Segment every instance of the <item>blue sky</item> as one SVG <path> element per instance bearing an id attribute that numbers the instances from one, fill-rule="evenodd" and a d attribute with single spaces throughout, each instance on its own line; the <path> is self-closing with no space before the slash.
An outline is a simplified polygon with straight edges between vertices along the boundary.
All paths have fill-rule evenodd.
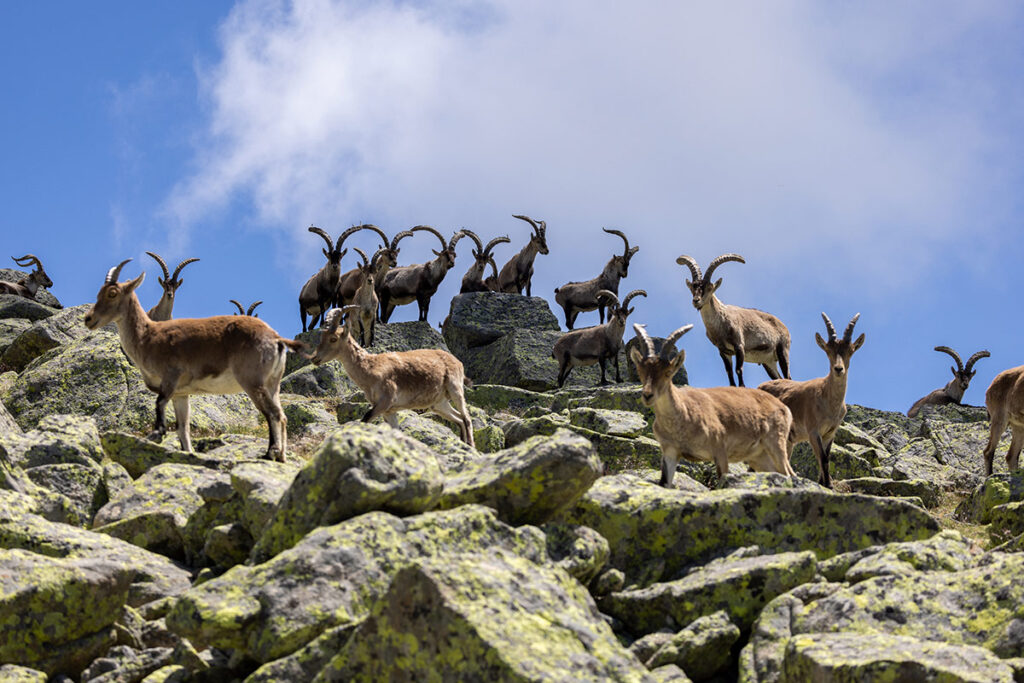
<path id="1" fill-rule="evenodd" d="M 108 267 L 126 257 L 136 258 L 124 275 L 148 271 L 140 296 L 147 307 L 159 296 L 150 249 L 172 260 L 200 256 L 186 271 L 174 313 L 180 317 L 230 313 L 229 299 L 264 300 L 260 315 L 285 336 L 298 332 L 297 291 L 322 260 L 320 240 L 304 231 L 313 222 L 335 235 L 353 223 L 374 222 L 390 233 L 424 222 L 448 234 L 465 225 L 485 238 L 509 233 L 516 249 L 528 235 L 516 212 L 547 220 L 552 254 L 537 259 L 534 291 L 552 302 L 554 286 L 595 276 L 617 245 L 600 227 L 620 227 L 640 248 L 623 289 L 646 288 L 633 319 L 661 336 L 684 323 L 696 323 L 685 344 L 691 380 L 702 387 L 726 382 L 717 352 L 706 339 L 674 258 L 686 252 L 705 264 L 718 253 L 740 252 L 748 263 L 723 265 L 722 301 L 769 310 L 791 329 L 794 379 L 824 375 L 826 358 L 813 342 L 824 310 L 840 328 L 859 310 L 867 343 L 852 361 L 848 401 L 897 410 L 949 380 L 949 358 L 931 349 L 943 343 L 968 354 L 989 348 L 965 400 L 978 405 L 996 372 L 1024 363 L 1018 297 L 1024 170 L 1024 9 L 1013 3 L 758 3 L 472 2 L 256 2 L 133 3 L 4 3 L 0 8 L 0 142 L 0 221 L 7 256 L 31 251 L 42 258 L 65 305 L 91 302 Z M 439 323 L 469 263 L 468 245 L 432 304 L 430 322 Z M 403 261 L 423 262 L 435 246 L 426 235 L 403 242 Z M 415 305 L 397 310 L 395 320 L 415 319 Z M 749 368 L 748 383 L 765 378 L 761 368 Z M 368 234 L 352 244 L 373 248 Z"/>

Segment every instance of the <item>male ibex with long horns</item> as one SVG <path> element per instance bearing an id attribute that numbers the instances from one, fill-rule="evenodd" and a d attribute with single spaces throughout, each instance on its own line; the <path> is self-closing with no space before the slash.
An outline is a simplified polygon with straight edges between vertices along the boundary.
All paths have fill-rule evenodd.
<path id="1" fill-rule="evenodd" d="M 322 250 L 328 262 L 309 278 L 300 290 L 299 298 L 300 314 L 303 332 L 307 331 L 306 314 L 313 316 L 307 329 L 312 329 L 323 322 L 323 315 L 331 308 L 336 297 L 340 276 L 340 260 L 346 252 L 341 249 L 342 238 L 336 246 L 330 236 L 321 228 L 311 225 L 307 231 L 319 235 L 327 244 L 327 248 Z"/>
<path id="2" fill-rule="evenodd" d="M 598 309 L 600 324 L 605 322 L 605 299 L 598 297 L 598 293 L 603 290 L 610 291 L 617 296 L 620 279 L 627 277 L 630 260 L 640 247 L 630 247 L 628 239 L 622 231 L 604 228 L 604 232 L 620 237 L 624 243 L 624 254 L 612 256 L 606 264 L 600 275 L 590 280 L 581 282 L 570 282 L 554 290 L 556 303 L 564 309 L 567 329 L 572 330 L 579 313 Z"/>
<path id="3" fill-rule="evenodd" d="M 621 383 L 619 357 L 626 320 L 635 309 L 628 306 L 631 300 L 637 296 L 647 296 L 647 291 L 638 289 L 628 293 L 621 303 L 616 294 L 608 290 L 602 290 L 597 294 L 609 307 L 609 318 L 607 322 L 591 327 L 571 331 L 561 337 L 554 345 L 552 355 L 559 363 L 558 387 L 562 387 L 573 367 L 600 364 L 601 372 L 600 386 L 606 385 L 606 364 L 610 359 L 614 364 L 616 375 L 616 382 Z"/>
<path id="4" fill-rule="evenodd" d="M 183 279 L 179 279 L 179 275 L 184 268 L 191 263 L 199 261 L 199 258 L 189 258 L 180 262 L 171 275 L 167 265 L 161 257 L 153 252 L 148 251 L 145 253 L 155 259 L 165 275 L 162 279 L 158 277 L 158 282 L 161 286 L 163 291 L 160 299 L 156 305 L 146 312 L 152 320 L 162 321 L 171 320 L 176 291 L 183 283 Z"/>
<path id="5" fill-rule="evenodd" d="M 952 348 L 945 346 L 936 346 L 935 351 L 950 354 L 957 366 L 950 368 L 954 378 L 942 388 L 934 390 L 914 403 L 907 413 L 908 417 L 916 417 L 922 408 L 927 405 L 944 405 L 952 403 L 960 406 L 964 395 L 971 381 L 976 373 L 973 369 L 974 364 L 981 359 L 991 356 L 987 350 L 978 351 L 969 358 L 965 366 L 962 362 L 960 356 Z"/>
<path id="6" fill-rule="evenodd" d="M 19 258 L 12 257 L 13 261 L 21 267 L 36 266 L 31 272 L 19 282 L 0 281 L 0 294 L 10 294 L 33 300 L 40 287 L 48 288 L 53 286 L 53 282 L 45 271 L 39 259 L 34 254 L 27 254 Z"/>
<path id="7" fill-rule="evenodd" d="M 343 240 L 349 235 L 359 230 L 368 230 L 376 233 L 380 236 L 382 241 L 377 250 L 370 260 L 376 264 L 373 273 L 375 286 L 378 293 L 386 273 L 392 268 L 397 267 L 397 257 L 400 252 L 399 243 L 404 239 L 414 234 L 408 230 L 400 231 L 389 241 L 385 233 L 375 225 L 365 224 L 348 229 L 342 236 Z M 351 304 L 364 281 L 362 271 L 358 266 L 342 274 L 339 282 L 338 295 L 335 305 L 342 306 Z"/>
<path id="8" fill-rule="evenodd" d="M 524 294 L 531 297 L 532 278 L 534 271 L 534 261 L 537 253 L 545 255 L 549 253 L 546 238 L 546 221 L 537 222 L 525 215 L 514 215 L 515 218 L 528 222 L 534 228 L 529 242 L 500 269 L 497 281 L 498 287 L 497 291 Z"/>
<path id="9" fill-rule="evenodd" d="M 450 269 L 454 266 L 456 255 L 455 248 L 459 240 L 466 235 L 464 231 L 457 231 L 449 242 L 433 227 L 422 225 L 412 228 L 412 232 L 421 231 L 430 232 L 441 241 L 442 251 L 432 250 L 436 257 L 424 264 L 396 267 L 387 272 L 378 291 L 380 302 L 380 318 L 382 323 L 387 323 L 395 307 L 416 301 L 419 308 L 419 321 L 426 321 L 431 298 Z"/>

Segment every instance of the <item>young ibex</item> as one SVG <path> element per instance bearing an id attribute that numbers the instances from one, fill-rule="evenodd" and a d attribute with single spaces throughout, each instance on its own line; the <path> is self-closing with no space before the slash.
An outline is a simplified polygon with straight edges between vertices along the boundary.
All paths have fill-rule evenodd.
<path id="1" fill-rule="evenodd" d="M 723 304 L 715 295 L 722 283 L 722 278 L 712 284 L 711 278 L 716 268 L 725 262 L 734 261 L 746 263 L 740 255 L 731 253 L 719 256 L 712 261 L 703 277 L 696 260 L 686 254 L 677 258 L 677 263 L 690 269 L 694 280 L 685 282 L 693 295 L 693 305 L 700 313 L 706 329 L 706 336 L 718 349 L 728 375 L 730 386 L 737 386 L 736 377 L 740 388 L 744 386 L 742 367 L 745 361 L 762 364 L 771 379 L 780 379 L 780 374 L 777 365 L 781 367 L 781 377 L 790 378 L 789 364 L 790 334 L 786 326 L 776 317 L 760 310 Z M 735 354 L 736 379 L 729 359 Z"/>
<path id="2" fill-rule="evenodd" d="M 845 399 L 850 358 L 864 343 L 865 335 L 861 334 L 855 342 L 851 338 L 859 313 L 851 319 L 841 340 L 837 336 L 834 326 L 826 314 L 821 313 L 829 336 L 827 343 L 817 332 L 814 338 L 828 357 L 830 370 L 827 376 L 799 382 L 788 379 L 779 379 L 763 383 L 758 388 L 779 398 L 792 412 L 793 422 L 788 441 L 789 456 L 797 443 L 804 441 L 809 442 L 819 464 L 819 483 L 830 488 L 829 458 L 835 434 L 847 411 Z"/>
<path id="3" fill-rule="evenodd" d="M 530 223 L 534 231 L 528 243 L 501 268 L 498 277 L 498 291 L 502 292 L 524 294 L 531 297 L 532 278 L 534 271 L 534 259 L 537 254 L 547 255 L 549 251 L 546 241 L 546 222 L 541 220 L 539 224 L 530 217 L 523 215 L 514 215 L 513 217 Z"/>
<path id="4" fill-rule="evenodd" d="M 656 355 L 652 341 L 642 326 L 634 323 L 639 344 L 629 352 L 642 383 L 641 399 L 655 414 L 653 432 L 662 449 L 661 485 L 670 488 L 679 458 L 692 462 L 714 462 L 720 476 L 725 476 L 731 462 L 745 462 L 756 471 L 772 471 L 795 476 L 788 459 L 787 440 L 792 424 L 792 416 L 788 408 L 776 398 L 761 390 L 737 387 L 698 388 L 673 386 L 672 379 L 684 360 L 685 354 L 682 350 L 672 358 Z M 688 325 L 674 331 L 663 344 L 663 352 L 694 326 Z"/>
<path id="5" fill-rule="evenodd" d="M 183 280 L 178 277 L 183 268 L 191 263 L 199 261 L 199 258 L 189 258 L 179 263 L 172 275 L 163 259 L 154 252 L 147 251 L 146 253 L 157 261 L 164 275 L 162 279 L 158 277 L 158 282 L 163 290 L 162 296 L 156 305 L 147 311 L 147 315 L 154 321 L 165 321 L 171 319 L 176 290 L 183 284 Z"/>
<path id="6" fill-rule="evenodd" d="M 258 318 L 258 314 L 254 313 L 255 309 L 264 302 L 261 300 L 257 301 L 251 304 L 248 309 L 245 309 L 239 301 L 232 299 L 228 301 L 237 307 L 238 311 L 237 315 L 244 315 Z"/>
<path id="7" fill-rule="evenodd" d="M 972 368 L 978 360 L 991 356 L 987 350 L 978 351 L 968 359 L 966 365 L 962 364 L 960 356 L 950 347 L 938 346 L 933 350 L 949 354 L 954 360 L 957 368 L 950 368 L 954 378 L 944 387 L 931 392 L 914 403 L 907 413 L 908 417 L 916 417 L 920 410 L 926 405 L 943 405 L 951 403 L 961 405 L 962 399 L 971 381 L 976 373 Z"/>
<path id="8" fill-rule="evenodd" d="M 602 290 L 608 290 L 617 296 L 620 279 L 628 276 L 628 268 L 631 259 L 640 247 L 630 247 L 627 238 L 622 231 L 603 228 L 606 233 L 619 236 L 624 242 L 624 251 L 622 255 L 614 255 L 606 264 L 600 275 L 590 280 L 582 282 L 570 282 L 554 290 L 556 303 L 564 309 L 567 329 L 572 330 L 579 313 L 598 309 L 600 324 L 605 322 L 605 303 L 597 294 Z"/>
<path id="9" fill-rule="evenodd" d="M 474 263 L 463 277 L 460 289 L 460 293 L 492 291 L 492 287 L 486 283 L 492 278 L 484 279 L 484 273 L 488 264 L 494 269 L 496 278 L 497 268 L 491 253 L 495 245 L 511 242 L 510 237 L 502 236 L 490 240 L 485 247 L 478 236 L 469 230 L 463 228 L 463 232 L 475 242 L 476 247 L 473 251 Z"/>
<path id="10" fill-rule="evenodd" d="M 381 238 L 382 242 L 372 260 L 376 259 L 377 266 L 373 277 L 378 291 L 385 275 L 389 269 L 397 266 L 397 257 L 400 252 L 399 244 L 402 239 L 414 235 L 410 230 L 400 231 L 390 242 L 384 232 L 376 226 L 370 223 L 347 230 L 343 238 L 358 230 L 370 230 L 377 233 Z M 350 305 L 363 281 L 360 269 L 356 267 L 344 273 L 340 279 L 336 306 Z"/>
<path id="11" fill-rule="evenodd" d="M 417 301 L 419 309 L 418 321 L 426 321 L 431 298 L 448 272 L 454 265 L 456 256 L 455 247 L 459 240 L 465 235 L 465 231 L 457 231 L 449 243 L 436 229 L 429 226 L 420 225 L 412 228 L 413 232 L 426 231 L 436 236 L 441 242 L 442 251 L 432 250 L 436 257 L 424 264 L 396 267 L 387 272 L 378 291 L 380 303 L 380 319 L 382 323 L 387 323 L 395 307 Z"/>
<path id="12" fill-rule="evenodd" d="M 267 457 L 283 461 L 286 451 L 286 419 L 279 400 L 279 389 L 288 350 L 299 351 L 306 347 L 301 342 L 282 338 L 264 322 L 254 317 L 229 315 L 198 319 L 151 321 L 134 293 L 145 277 L 145 272 L 130 282 L 118 283 L 117 278 L 128 259 L 109 270 L 95 302 L 84 318 L 85 327 L 95 330 L 111 322 L 116 323 L 124 352 L 140 371 L 148 388 L 157 393 L 155 428 L 150 437 L 158 441 L 166 434 L 165 410 L 168 400 L 173 401 L 177 422 L 177 430 L 182 450 L 191 451 L 189 424 L 189 396 L 193 394 L 227 394 L 245 392 L 268 422 L 269 438 Z"/>
<path id="13" fill-rule="evenodd" d="M 354 249 L 362 259 L 362 264 L 358 265 L 361 280 L 351 302 L 359 310 L 349 314 L 349 320 L 355 320 L 355 324 L 349 325 L 358 331 L 359 343 L 364 346 L 371 346 L 374 342 L 375 321 L 377 316 L 379 300 L 376 291 L 374 274 L 378 266 L 378 262 L 383 256 L 383 250 L 379 250 L 372 259 L 368 260 L 365 253 L 357 247 Z"/>
<path id="14" fill-rule="evenodd" d="M 23 267 L 36 266 L 31 272 L 19 282 L 15 283 L 0 280 L 0 294 L 10 294 L 33 300 L 40 287 L 48 288 L 53 286 L 53 282 L 45 271 L 39 259 L 34 254 L 27 254 L 19 258 L 11 257 L 18 266 Z"/>
<path id="15" fill-rule="evenodd" d="M 311 226 L 307 230 L 322 237 L 327 244 L 327 248 L 322 250 L 327 262 L 323 267 L 310 277 L 300 290 L 299 299 L 300 314 L 303 332 L 307 331 L 307 325 L 306 318 L 308 314 L 313 316 L 308 329 L 312 329 L 322 322 L 323 316 L 332 305 L 336 297 L 340 276 L 340 260 L 346 252 L 341 250 L 341 238 L 336 246 L 329 235 L 319 227 Z"/>
<path id="16" fill-rule="evenodd" d="M 559 363 L 558 387 L 562 387 L 573 367 L 592 365 L 599 362 L 601 369 L 600 386 L 607 385 L 606 374 L 606 361 L 613 360 L 616 374 L 616 382 L 621 383 L 619 357 L 626 320 L 636 308 L 629 308 L 630 301 L 637 296 L 647 296 L 646 290 L 634 290 L 628 293 L 620 305 L 616 294 L 608 290 L 602 290 L 597 293 L 597 297 L 609 305 L 609 319 L 607 323 L 570 332 L 561 337 L 554 345 L 552 355 Z"/>
<path id="17" fill-rule="evenodd" d="M 996 448 L 1008 425 L 1012 432 L 1012 439 L 1006 455 L 1006 461 L 1011 472 L 1017 471 L 1019 464 L 1019 456 L 1024 440 L 1024 365 L 1000 372 L 993 380 L 986 392 L 986 406 L 990 420 L 990 436 L 983 453 L 986 477 L 993 473 L 993 460 Z"/>
<path id="18" fill-rule="evenodd" d="M 403 409 L 428 409 L 458 425 L 462 439 L 470 446 L 476 448 L 471 420 L 464 396 L 464 386 L 469 384 L 461 362 L 448 352 L 436 349 L 422 349 L 374 354 L 366 351 L 355 340 L 346 325 L 340 325 L 343 315 L 359 310 L 355 305 L 330 311 L 327 327 L 312 358 L 312 362 L 317 365 L 338 358 L 348 375 L 363 391 L 372 406 L 361 421 L 368 422 L 379 416 L 392 426 L 397 427 L 396 412 Z"/>

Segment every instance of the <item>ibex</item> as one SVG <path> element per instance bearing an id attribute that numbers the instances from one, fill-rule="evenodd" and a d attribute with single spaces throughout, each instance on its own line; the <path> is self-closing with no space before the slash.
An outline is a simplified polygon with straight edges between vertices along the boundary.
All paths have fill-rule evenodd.
<path id="1" fill-rule="evenodd" d="M 332 305 L 336 296 L 340 277 L 340 262 L 342 257 L 346 252 L 340 249 L 341 238 L 336 247 L 331 238 L 325 231 L 318 227 L 310 226 L 307 230 L 322 237 L 327 244 L 327 248 L 322 250 L 327 262 L 323 267 L 310 277 L 300 290 L 299 299 L 300 314 L 303 332 L 307 331 L 306 314 L 313 316 L 308 329 L 315 328 L 320 321 L 321 325 L 323 316 Z"/>
<path id="2" fill-rule="evenodd" d="M 1020 452 L 1024 441 L 1024 365 L 1000 372 L 993 380 L 986 392 L 986 406 L 990 420 L 990 433 L 988 442 L 983 453 L 986 477 L 993 473 L 993 462 L 995 451 L 1003 434 L 1009 425 L 1012 432 L 1012 439 L 1006 455 L 1006 460 L 1011 473 L 1018 469 Z"/>
<path id="3" fill-rule="evenodd" d="M 836 331 L 826 313 L 821 313 L 829 336 L 827 343 L 819 333 L 815 334 L 816 341 L 828 357 L 830 370 L 827 376 L 800 382 L 787 379 L 779 379 L 763 383 L 758 388 L 779 398 L 792 412 L 793 422 L 788 441 L 788 452 L 790 456 L 796 444 L 803 441 L 809 442 L 819 464 L 819 483 L 831 489 L 829 462 L 834 437 L 847 412 L 845 399 L 850 359 L 866 340 L 863 333 L 854 342 L 851 338 L 859 313 L 851 319 L 841 340 L 837 336 Z"/>
<path id="4" fill-rule="evenodd" d="M 412 228 L 413 232 L 426 231 L 436 236 L 441 242 L 442 251 L 432 250 L 436 257 L 424 264 L 396 267 L 387 272 L 378 290 L 380 305 L 380 318 L 382 323 L 387 323 L 395 307 L 416 301 L 419 308 L 419 321 L 426 321 L 431 298 L 448 272 L 454 265 L 456 256 L 455 247 L 459 240 L 465 235 L 465 231 L 457 231 L 449 243 L 436 229 L 429 226 L 420 225 Z"/>
<path id="5" fill-rule="evenodd" d="M 157 304 L 146 312 L 153 321 L 165 321 L 171 319 L 176 290 L 183 284 L 183 280 L 178 277 L 183 268 L 189 264 L 201 260 L 197 258 L 189 258 L 179 263 L 172 275 L 163 259 L 155 253 L 147 251 L 147 254 L 157 261 L 162 270 L 164 275 L 163 279 L 158 277 L 158 282 L 164 290 Z"/>
<path id="6" fill-rule="evenodd" d="M 286 352 L 304 350 L 304 343 L 281 337 L 264 322 L 254 317 L 229 315 L 206 318 L 152 321 L 142 307 L 134 291 L 143 282 L 145 272 L 130 282 L 117 282 L 117 277 L 129 258 L 109 270 L 95 302 L 84 317 L 87 329 L 95 330 L 111 322 L 116 323 L 124 352 L 141 372 L 147 388 L 157 393 L 155 426 L 150 438 L 160 440 L 166 434 L 165 410 L 168 400 L 173 401 L 181 449 L 192 451 L 189 427 L 189 396 L 193 394 L 228 394 L 245 392 L 268 422 L 269 438 L 267 457 L 283 461 L 286 451 L 286 419 L 279 400 L 279 385 L 284 372 Z"/>
<path id="7" fill-rule="evenodd" d="M 681 350 L 671 358 L 656 355 L 652 341 L 642 326 L 634 323 L 639 345 L 631 349 L 630 355 L 642 383 L 641 399 L 655 414 L 653 432 L 662 449 L 661 486 L 670 487 L 680 458 L 693 462 L 714 462 L 720 477 L 727 474 L 730 462 L 745 462 L 756 471 L 770 471 L 795 476 L 788 459 L 787 440 L 792 424 L 791 411 L 778 399 L 761 390 L 738 387 L 697 388 L 673 386 L 672 379 L 684 360 L 685 352 Z M 663 353 L 694 326 L 686 324 L 669 335 L 662 348 Z"/>
<path id="8" fill-rule="evenodd" d="M 319 344 L 311 361 L 317 365 L 339 358 L 350 379 L 363 390 L 372 407 L 362 417 L 362 422 L 369 422 L 377 417 L 383 417 L 388 424 L 394 427 L 398 426 L 396 412 L 403 409 L 428 409 L 458 425 L 462 439 L 470 446 L 476 448 L 471 420 L 464 396 L 464 386 L 469 384 L 461 362 L 448 352 L 436 349 L 422 349 L 374 354 L 366 351 L 355 341 L 347 326 L 340 325 L 343 315 L 357 312 L 357 306 L 347 306 L 330 312 L 326 332 L 321 335 Z"/>
<path id="9" fill-rule="evenodd" d="M 790 378 L 789 365 L 790 333 L 784 324 L 776 317 L 760 310 L 723 304 L 715 295 L 722 283 L 722 278 L 712 284 L 711 277 L 717 267 L 729 261 L 746 262 L 740 255 L 732 253 L 719 256 L 712 261 L 703 277 L 696 260 L 685 254 L 677 258 L 677 263 L 690 269 L 694 280 L 685 282 L 693 295 L 692 304 L 700 313 L 705 326 L 708 339 L 717 347 L 726 369 L 731 386 L 744 386 L 742 367 L 745 361 L 762 364 L 771 379 L 780 379 L 779 366 L 781 367 L 781 377 Z M 736 379 L 729 359 L 735 354 Z"/>
<path id="10" fill-rule="evenodd" d="M 624 241 L 624 251 L 622 255 L 615 255 L 610 258 L 600 275 L 590 280 L 582 282 L 570 282 L 554 290 L 556 303 L 564 309 L 567 329 L 572 330 L 579 313 L 598 309 L 600 324 L 605 322 L 605 304 L 598 294 L 601 290 L 610 291 L 617 296 L 620 279 L 628 276 L 628 268 L 631 259 L 640 247 L 630 247 L 627 238 L 622 231 L 603 228 L 604 232 L 619 236 Z"/>
<path id="11" fill-rule="evenodd" d="M 978 360 L 991 356 L 987 350 L 978 351 L 968 359 L 966 365 L 962 364 L 960 356 L 950 347 L 938 346 L 933 350 L 949 354 L 954 360 L 957 366 L 950 368 L 954 378 L 942 388 L 934 390 L 914 403 L 907 413 L 908 417 L 916 417 L 921 409 L 926 405 L 943 405 L 952 403 L 960 406 L 964 395 L 971 381 L 976 373 L 972 368 Z"/>
<path id="12" fill-rule="evenodd" d="M 232 299 L 228 301 L 237 307 L 238 311 L 237 315 L 244 315 L 258 318 L 258 314 L 254 313 L 255 309 L 264 302 L 261 300 L 257 301 L 251 304 L 248 309 L 245 309 L 239 301 Z"/>
<path id="13" fill-rule="evenodd" d="M 375 260 L 377 265 L 374 274 L 375 286 L 379 289 L 385 275 L 389 269 L 397 266 L 397 258 L 400 250 L 398 245 L 402 239 L 414 235 L 411 231 L 407 230 L 399 232 L 389 242 L 387 237 L 381 229 L 374 225 L 368 224 L 349 229 L 353 232 L 360 229 L 376 232 L 383 240 L 371 260 Z M 341 276 L 336 303 L 339 306 L 351 304 L 359 287 L 363 280 L 358 266 L 346 272 Z"/>
<path id="14" fill-rule="evenodd" d="M 620 304 L 616 294 L 608 290 L 601 290 L 596 296 L 605 301 L 610 308 L 608 322 L 593 327 L 572 331 L 564 335 L 555 343 L 552 355 L 559 363 L 558 387 L 562 387 L 573 367 L 600 364 L 601 370 L 600 386 L 607 385 L 606 374 L 606 362 L 611 359 L 615 365 L 616 382 L 621 383 L 619 357 L 626 320 L 635 309 L 629 307 L 630 301 L 637 296 L 647 296 L 647 291 L 638 289 L 629 292 Z"/>
<path id="15" fill-rule="evenodd" d="M 368 260 L 364 252 L 357 247 L 354 249 L 362 259 L 363 263 L 357 266 L 361 277 L 359 285 L 352 299 L 352 303 L 357 309 L 349 314 L 349 321 L 354 320 L 355 324 L 349 324 L 353 329 L 358 330 L 359 343 L 364 346 L 371 346 L 374 342 L 374 332 L 379 303 L 375 285 L 375 272 L 378 266 L 377 262 L 382 258 L 383 250 L 379 250 L 374 256 L 372 260 Z"/>
<path id="16" fill-rule="evenodd" d="M 546 241 L 546 222 L 541 220 L 539 224 L 530 217 L 523 215 L 514 215 L 515 218 L 529 222 L 533 228 L 533 233 L 528 243 L 501 268 L 498 277 L 498 291 L 509 293 L 516 293 L 531 296 L 532 277 L 534 272 L 534 260 L 537 253 L 545 255 L 549 253 Z"/>
<path id="17" fill-rule="evenodd" d="M 461 283 L 460 293 L 466 293 L 488 291 L 492 291 L 484 278 L 484 273 L 489 263 L 496 272 L 497 268 L 491 253 L 494 247 L 502 243 L 510 243 L 510 237 L 502 236 L 490 240 L 485 247 L 478 236 L 469 230 L 463 228 L 463 232 L 475 242 L 476 247 L 472 252 L 475 260 L 473 264 L 464 276 Z"/>
<path id="18" fill-rule="evenodd" d="M 34 270 L 27 275 L 20 282 L 14 283 L 0 280 L 0 294 L 9 294 L 23 297 L 29 299 L 34 299 L 37 292 L 40 287 L 48 288 L 53 286 L 53 282 L 45 271 L 39 259 L 34 254 L 27 254 L 19 258 L 11 257 L 18 266 L 23 267 L 35 266 Z"/>

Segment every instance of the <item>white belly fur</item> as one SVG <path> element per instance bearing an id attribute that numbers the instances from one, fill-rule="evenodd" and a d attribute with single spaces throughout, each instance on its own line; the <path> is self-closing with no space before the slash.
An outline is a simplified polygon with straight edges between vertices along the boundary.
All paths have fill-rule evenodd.
<path id="1" fill-rule="evenodd" d="M 191 394 L 232 394 L 244 391 L 239 384 L 230 370 L 220 374 L 220 375 L 205 377 L 180 386 L 174 396 L 179 396 Z"/>

